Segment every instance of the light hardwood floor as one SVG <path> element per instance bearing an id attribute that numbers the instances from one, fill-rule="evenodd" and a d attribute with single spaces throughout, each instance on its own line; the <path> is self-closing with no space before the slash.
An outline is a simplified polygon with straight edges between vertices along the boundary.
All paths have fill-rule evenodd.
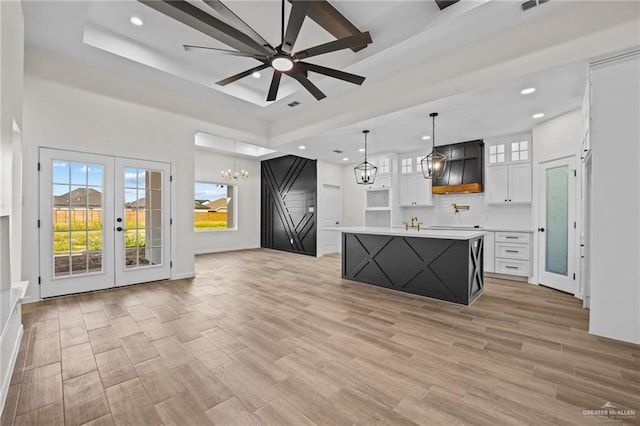
<path id="1" fill-rule="evenodd" d="M 341 280 L 339 257 L 316 258 L 260 249 L 198 256 L 196 262 L 197 279 L 145 284 L 107 291 L 54 299 L 24 306 L 25 333 L 1 424 L 135 425 L 266 424 L 278 425 L 368 424 L 594 424 L 598 419 L 582 414 L 610 402 L 618 407 L 637 410 L 637 416 L 626 421 L 640 422 L 640 347 L 587 334 L 588 313 L 577 299 L 553 290 L 512 281 L 486 279 L 486 291 L 470 308 Z"/>

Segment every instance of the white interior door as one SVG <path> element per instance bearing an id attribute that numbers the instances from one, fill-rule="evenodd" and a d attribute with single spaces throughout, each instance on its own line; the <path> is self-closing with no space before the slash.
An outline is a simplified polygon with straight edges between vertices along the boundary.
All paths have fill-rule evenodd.
<path id="1" fill-rule="evenodd" d="M 170 278 L 169 213 L 170 209 L 169 164 L 58 150 L 40 149 L 40 258 L 41 298 L 103 289 L 117 286 Z"/>
<path id="2" fill-rule="evenodd" d="M 322 227 L 336 227 L 341 225 L 342 221 L 342 190 L 340 186 L 335 185 L 323 184 L 322 186 L 323 212 Z M 338 253 L 341 252 L 341 232 L 335 231 L 322 231 L 322 239 L 323 243 L 322 250 L 322 254 Z"/>
<path id="3" fill-rule="evenodd" d="M 116 286 L 170 278 L 170 248 L 169 244 L 170 214 L 170 194 L 169 190 L 170 164 L 121 158 L 115 158 L 115 185 L 116 193 L 115 204 Z"/>
<path id="4" fill-rule="evenodd" d="M 577 286 L 575 278 L 575 248 L 576 228 L 575 224 L 576 198 L 575 158 L 565 158 L 540 164 L 539 174 L 540 178 L 539 229 L 539 280 L 540 284 L 573 294 L 577 293 Z"/>
<path id="5" fill-rule="evenodd" d="M 114 269 L 113 258 L 114 244 L 113 221 L 113 157 L 47 149 L 40 149 L 40 258 L 41 298 L 108 288 L 114 286 Z"/>

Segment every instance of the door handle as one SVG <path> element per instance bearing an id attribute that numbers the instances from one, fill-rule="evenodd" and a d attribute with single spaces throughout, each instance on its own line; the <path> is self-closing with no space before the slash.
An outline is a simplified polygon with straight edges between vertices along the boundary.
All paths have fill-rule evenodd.
<path id="1" fill-rule="evenodd" d="M 545 232 L 545 228 L 543 227 L 537 229 L 539 230 L 537 231 L 541 232 Z"/>
<path id="2" fill-rule="evenodd" d="M 124 230 L 123 229 L 122 227 L 118 227 L 117 226 L 116 231 L 120 232 Z"/>

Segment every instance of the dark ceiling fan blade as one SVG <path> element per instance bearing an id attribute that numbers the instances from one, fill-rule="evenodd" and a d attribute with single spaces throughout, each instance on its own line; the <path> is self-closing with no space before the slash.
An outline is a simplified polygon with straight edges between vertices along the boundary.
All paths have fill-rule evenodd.
<path id="1" fill-rule="evenodd" d="M 265 63 L 240 73 L 219 81 L 215 84 L 222 86 L 232 83 L 247 76 L 252 74 L 254 72 L 262 70 L 271 66 L 267 63 Z"/>
<path id="2" fill-rule="evenodd" d="M 303 86 L 318 100 L 325 98 L 326 96 L 322 91 L 309 80 L 306 75 L 305 75 L 294 67 L 294 69 L 286 73 L 298 81 Z"/>
<path id="3" fill-rule="evenodd" d="M 269 48 L 263 46 L 241 31 L 184 0 L 137 0 L 163 14 L 180 22 L 217 40 L 239 51 L 243 51 L 254 52 L 260 55 L 269 55 L 273 53 Z"/>
<path id="4" fill-rule="evenodd" d="M 299 52 L 295 53 L 295 57 L 299 59 L 303 59 L 328 53 L 356 46 L 366 46 L 373 41 L 372 40 L 369 31 L 361 33 L 336 40 L 306 49 Z"/>
<path id="5" fill-rule="evenodd" d="M 306 15 L 337 39 L 343 38 L 361 33 L 361 31 L 329 3 L 325 0 L 314 0 Z M 352 51 L 356 52 L 366 47 L 366 43 L 358 46 L 349 46 Z"/>
<path id="6" fill-rule="evenodd" d="M 261 45 L 270 49 L 275 54 L 275 49 L 257 32 L 239 17 L 219 0 L 204 0 L 204 3 L 214 10 L 224 19 L 229 23 L 242 30 L 243 31 L 256 42 Z"/>
<path id="7" fill-rule="evenodd" d="M 225 54 L 235 56 L 248 57 L 267 61 L 268 57 L 264 55 L 259 55 L 252 53 L 244 52 L 240 52 L 231 50 L 215 48 L 203 46 L 183 45 L 184 51 L 193 52 L 199 52 Z"/>
<path id="8" fill-rule="evenodd" d="M 280 81 L 283 73 L 277 70 L 274 70 L 274 72 L 270 86 L 267 98 L 266 100 L 269 101 L 275 101 L 277 97 L 277 93 L 279 88 Z"/>
<path id="9" fill-rule="evenodd" d="M 302 64 L 308 71 L 314 72 L 338 79 L 349 82 L 354 84 L 361 85 L 365 81 L 365 77 L 360 76 L 342 71 L 313 64 L 301 62 L 298 62 L 298 64 Z"/>
<path id="10" fill-rule="evenodd" d="M 288 53 L 292 53 L 296 41 L 305 18 L 312 2 L 307 0 L 293 0 L 288 22 L 281 49 Z"/>
<path id="11" fill-rule="evenodd" d="M 434 0 L 440 10 L 444 10 L 446 8 L 460 1 L 461 0 Z"/>

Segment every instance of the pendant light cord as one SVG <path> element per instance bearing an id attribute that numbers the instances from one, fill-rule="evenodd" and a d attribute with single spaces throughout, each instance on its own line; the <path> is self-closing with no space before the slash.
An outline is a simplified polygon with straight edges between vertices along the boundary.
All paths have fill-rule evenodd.
<path id="1" fill-rule="evenodd" d="M 432 152 L 435 152 L 435 116 L 436 115 L 432 116 Z"/>

